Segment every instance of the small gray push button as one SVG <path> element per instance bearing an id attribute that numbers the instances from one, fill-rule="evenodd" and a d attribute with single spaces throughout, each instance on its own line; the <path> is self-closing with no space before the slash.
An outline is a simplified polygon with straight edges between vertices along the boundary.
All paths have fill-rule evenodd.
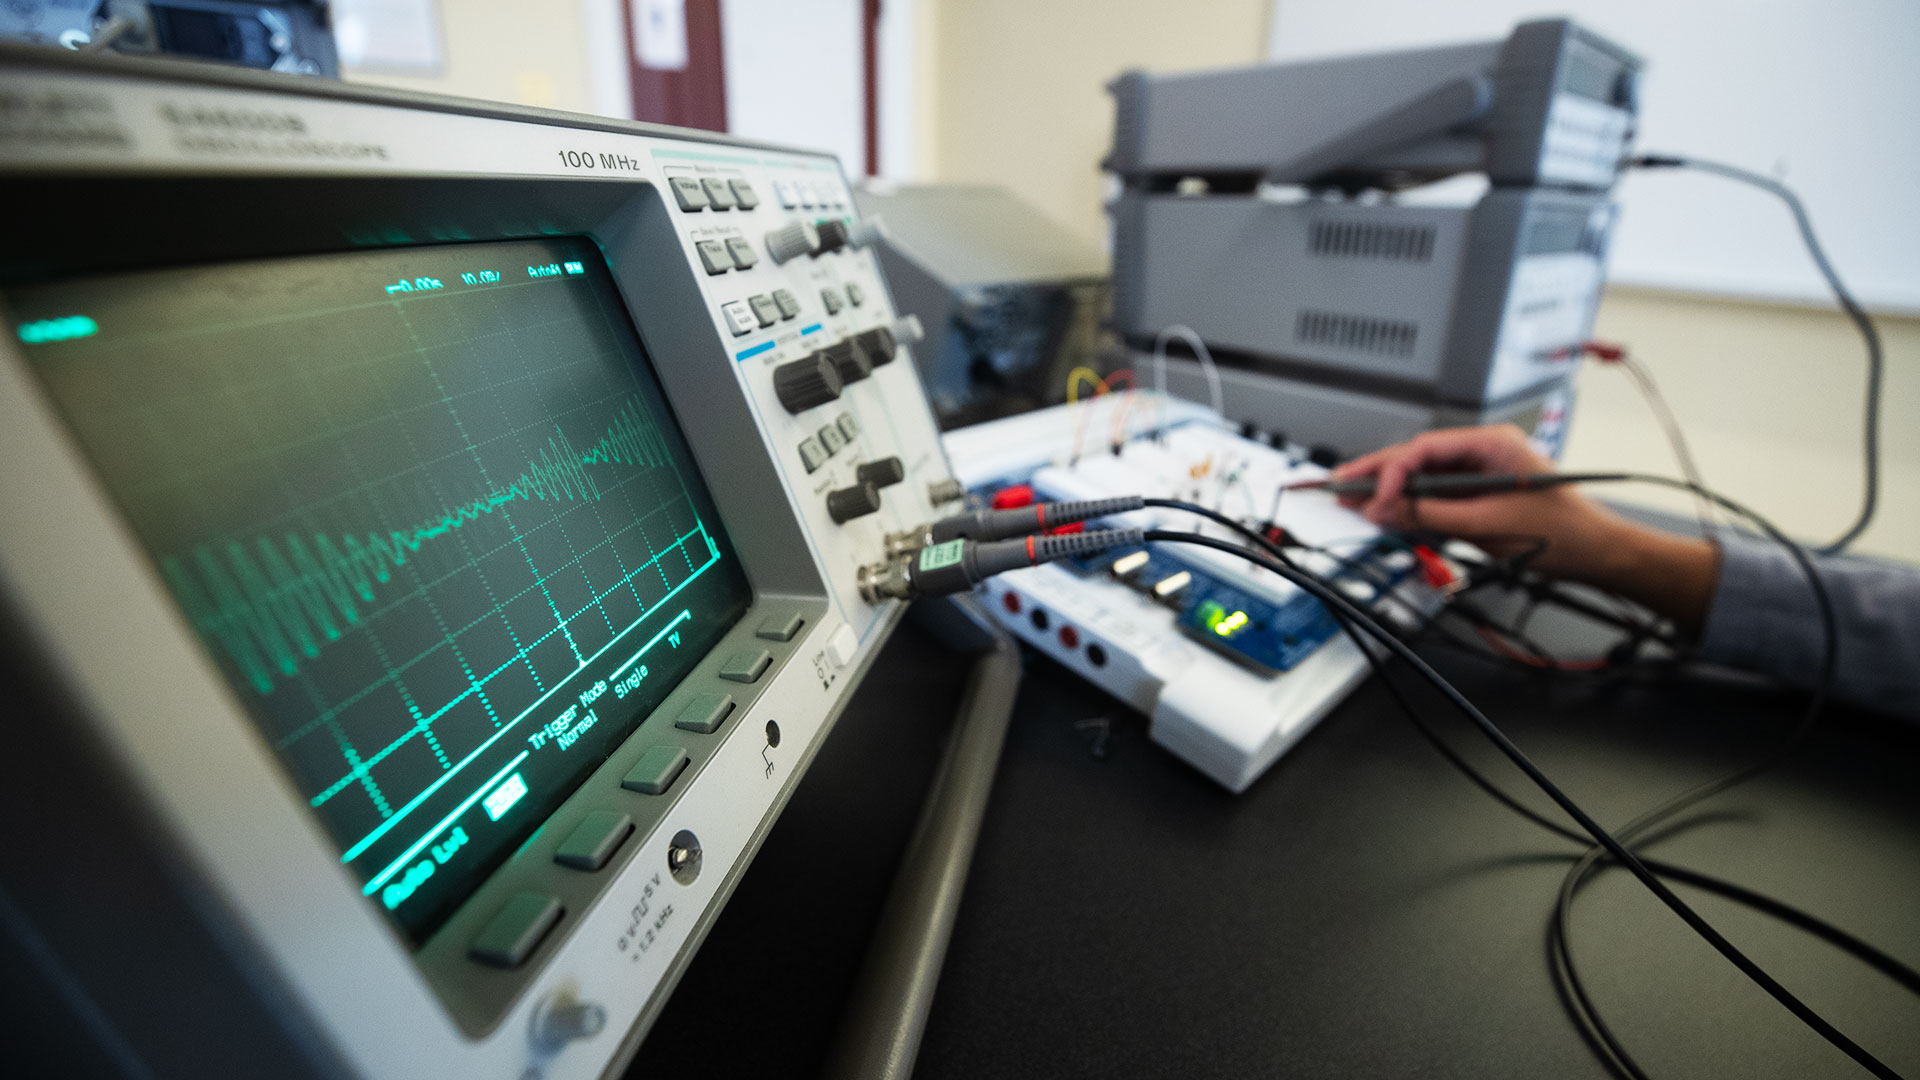
<path id="1" fill-rule="evenodd" d="M 657 795 L 667 791 L 686 767 L 689 759 L 684 749 L 677 746 L 655 746 L 648 750 L 622 780 L 622 787 L 644 794 Z"/>
<path id="2" fill-rule="evenodd" d="M 810 435 L 798 445 L 798 451 L 807 473 L 815 471 L 829 459 L 829 453 L 816 436 Z"/>
<path id="3" fill-rule="evenodd" d="M 794 294 L 785 289 L 777 289 L 772 295 L 784 319 L 798 316 L 801 309 L 798 301 Z"/>
<path id="4" fill-rule="evenodd" d="M 513 968 L 522 964 L 559 920 L 564 910 L 559 900 L 549 894 L 528 891 L 515 894 L 492 920 L 482 930 L 469 946 L 469 956 L 476 961 L 500 968 Z"/>
<path id="5" fill-rule="evenodd" d="M 726 661 L 718 673 L 722 679 L 739 683 L 753 683 L 761 677 L 772 663 L 772 656 L 765 650 L 744 650 L 736 653 Z"/>
<path id="6" fill-rule="evenodd" d="M 627 814 L 606 810 L 589 812 L 556 850 L 555 861 L 561 865 L 584 871 L 596 871 L 605 866 L 633 829 L 632 819 Z"/>
<path id="7" fill-rule="evenodd" d="M 729 182 L 734 197 L 741 210 L 751 210 L 757 207 L 760 200 L 755 190 L 747 180 L 741 179 L 736 179 Z"/>
<path id="8" fill-rule="evenodd" d="M 737 269 L 745 270 L 757 265 L 757 257 L 750 242 L 740 236 L 726 238 L 725 245 Z"/>
<path id="9" fill-rule="evenodd" d="M 683 707 L 673 723 L 678 728 L 701 734 L 712 734 L 734 709 L 734 702 L 731 695 L 719 693 L 705 693 L 696 696 Z"/>
<path id="10" fill-rule="evenodd" d="M 748 303 L 760 327 L 770 326 L 779 320 L 779 311 L 771 297 L 765 294 L 758 294 L 749 297 Z"/>
<path id="11" fill-rule="evenodd" d="M 796 610 L 783 613 L 770 614 L 761 621 L 755 632 L 756 637 L 767 640 L 783 642 L 790 641 L 804 625 L 804 617 Z"/>
<path id="12" fill-rule="evenodd" d="M 713 275 L 724 273 L 732 269 L 734 265 L 724 245 L 718 241 L 706 240 L 697 243 L 696 247 L 706 273 Z"/>
<path id="13" fill-rule="evenodd" d="M 734 205 L 734 197 L 727 181 L 716 178 L 703 178 L 701 182 L 705 195 L 715 211 L 731 210 Z"/>
<path id="14" fill-rule="evenodd" d="M 684 176 L 670 177 L 670 186 L 681 211 L 696 212 L 707 208 L 708 200 L 704 190 L 698 179 Z"/>

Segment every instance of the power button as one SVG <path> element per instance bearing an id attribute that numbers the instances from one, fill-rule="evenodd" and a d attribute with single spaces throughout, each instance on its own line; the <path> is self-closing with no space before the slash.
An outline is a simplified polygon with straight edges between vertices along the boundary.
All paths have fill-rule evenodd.
<path id="1" fill-rule="evenodd" d="M 827 643 L 827 652 L 829 660 L 837 667 L 843 667 L 852 660 L 858 648 L 858 639 L 850 625 L 842 624 L 830 637 Z"/>

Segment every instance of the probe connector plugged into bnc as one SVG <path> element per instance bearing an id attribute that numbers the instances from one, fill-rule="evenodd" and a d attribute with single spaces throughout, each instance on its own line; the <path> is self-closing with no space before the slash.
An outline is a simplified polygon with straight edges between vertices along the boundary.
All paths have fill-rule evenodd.
<path id="1" fill-rule="evenodd" d="M 1142 544 L 1144 530 L 1132 528 L 1101 530 L 1055 536 L 1028 535 L 1021 539 L 994 540 L 952 539 L 860 569 L 857 581 L 862 597 L 870 604 L 886 599 L 909 599 L 967 591 L 993 575 L 1068 557 L 1092 554 L 1118 546 Z"/>
<path id="2" fill-rule="evenodd" d="M 1145 501 L 1139 496 L 1122 496 L 1100 499 L 1036 503 L 1021 507 L 1001 509 L 978 509 L 950 516 L 926 525 L 890 534 L 884 538 L 886 554 L 890 558 L 914 553 L 927 547 L 956 540 L 994 541 L 1023 536 L 1062 526 L 1142 509 Z"/>

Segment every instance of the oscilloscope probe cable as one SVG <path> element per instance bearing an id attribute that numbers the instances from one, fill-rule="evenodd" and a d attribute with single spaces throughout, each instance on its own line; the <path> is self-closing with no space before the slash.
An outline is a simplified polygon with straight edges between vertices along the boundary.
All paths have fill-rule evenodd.
<path id="1" fill-rule="evenodd" d="M 1900 1075 L 1813 1010 L 1739 949 L 1674 892 L 1644 862 L 1559 788 L 1500 728 L 1408 646 L 1337 592 L 1314 577 L 1261 553 L 1228 542 L 1193 533 L 1158 529 L 1144 532 L 1144 541 L 1185 543 L 1217 550 L 1246 560 L 1282 576 L 1346 618 L 1431 684 L 1615 861 L 1628 869 L 1648 890 L 1719 953 L 1800 1020 L 1878 1078 L 1899 1080 Z"/>
<path id="2" fill-rule="evenodd" d="M 1440 753 L 1492 797 L 1556 834 L 1585 843 L 1586 839 L 1527 808 L 1477 772 L 1424 725 L 1357 631 L 1362 629 L 1435 686 L 1598 843 L 1571 870 L 1556 916 L 1564 921 L 1573 893 L 1604 853 L 1624 865 L 1693 930 L 1804 1023 L 1877 1076 L 1899 1076 L 1801 1002 L 1717 932 L 1655 877 L 1659 871 L 1749 905 L 1823 937 L 1913 989 L 1920 976 L 1880 950 L 1800 910 L 1740 886 L 1657 860 L 1643 861 L 1600 827 L 1541 773 L 1490 721 L 1398 639 L 1315 577 L 1293 564 L 1276 544 L 1222 513 L 1181 500 L 1122 500 L 1115 504 L 1165 507 L 1195 513 L 1245 536 L 1263 550 L 1256 552 L 1203 535 L 1159 530 L 1113 530 L 1021 540 L 951 542 L 957 553 L 932 572 L 909 577 L 918 592 L 957 591 L 996 573 L 1057 558 L 1146 541 L 1184 542 L 1223 551 L 1277 572 L 1319 599 L 1356 640 L 1396 701 Z M 1782 746 L 1749 766 L 1685 792 L 1639 817 L 1620 833 L 1631 838 L 1682 809 L 1770 768 L 1805 732 L 1819 712 L 1831 676 L 1836 629 L 1826 592 L 1809 560 L 1769 522 L 1736 503 L 1694 485 L 1657 476 L 1610 474 L 1593 480 L 1638 480 L 1689 489 L 1750 520 L 1792 553 L 1810 582 L 1828 634 L 1820 686 L 1803 720 Z M 1644 1076 L 1594 1010 L 1573 968 L 1563 931 L 1555 935 L 1557 975 L 1568 980 L 1584 1029 L 1602 1042 L 1617 1068 L 1636 1076 Z M 1045 520 L 1039 512 L 1028 520 Z"/>
<path id="3" fill-rule="evenodd" d="M 1841 308 L 1864 340 L 1867 356 L 1867 380 L 1864 425 L 1864 486 L 1861 509 L 1854 523 L 1837 539 L 1817 549 L 1820 554 L 1840 554 L 1866 530 L 1877 510 L 1880 464 L 1880 437 L 1879 430 L 1884 363 L 1882 342 L 1876 325 L 1839 276 L 1818 239 L 1804 204 L 1790 188 L 1773 178 L 1729 164 L 1687 156 L 1667 154 L 1642 154 L 1624 159 L 1623 166 L 1650 169 L 1687 168 L 1754 186 L 1780 198 L 1791 212 L 1806 250 Z"/>
<path id="4" fill-rule="evenodd" d="M 1094 554 L 1115 547 L 1142 544 L 1141 528 L 1091 530 L 1074 534 L 1048 535 L 1029 534 L 1023 538 L 987 541 L 957 539 L 931 545 L 858 570 L 858 586 L 862 595 L 870 604 L 883 598 L 904 599 L 951 594 L 970 590 L 991 576 L 1060 559 Z"/>
<path id="5" fill-rule="evenodd" d="M 1618 832 L 1628 841 L 1691 805 L 1752 778 L 1777 764 L 1809 731 L 1823 707 L 1832 679 L 1837 643 L 1837 624 L 1825 586 L 1805 553 L 1763 516 L 1698 484 L 1649 474 L 1613 473 L 1580 478 L 1584 482 L 1638 481 L 1685 489 L 1748 520 L 1791 555 L 1807 581 L 1822 620 L 1824 639 L 1819 682 L 1799 723 L 1779 745 L 1746 766 L 1682 793 L 1641 815 Z M 1565 980 L 1577 1021 L 1617 1069 L 1637 1078 L 1646 1076 L 1595 1010 L 1576 971 L 1569 945 L 1571 905 L 1580 886 L 1606 856 L 1617 858 L 1627 850 L 1622 842 L 1602 840 L 1576 862 L 1563 883 L 1551 935 L 1557 978 Z M 1814 916 L 1751 889 L 1660 860 L 1641 860 L 1641 867 L 1725 896 L 1823 938 L 1919 993 L 1920 974 L 1858 938 Z M 1393 637 L 1343 598 L 1326 606 L 1344 631 L 1352 637 L 1402 711 L 1445 759 L 1486 793 L 1525 818 L 1565 838 L 1587 843 L 1587 838 L 1534 812 L 1473 768 L 1422 721 L 1359 631 Z M 1146 530 L 1143 539 L 1193 543 L 1230 553 L 1279 573 L 1326 603 L 1331 592 L 1318 578 L 1295 565 L 1278 544 L 1229 516 L 1192 502 L 1149 498 L 1141 505 L 1185 511 L 1215 522 L 1246 538 L 1260 550 L 1255 552 L 1196 534 Z M 1681 904 L 1675 895 L 1649 885 L 1650 890 L 1728 959 L 1817 1033 L 1877 1075 L 1896 1075 L 1785 990 Z M 1467 701 L 1422 663 L 1414 668 L 1459 706 Z M 1533 769 L 1514 761 L 1565 810 L 1572 804 Z M 1415 655 L 1395 637 L 1388 650 L 1404 660 Z M 1519 750 L 1499 737 L 1494 744 L 1511 758 Z M 1470 711 L 1467 715 L 1487 734 L 1492 723 Z M 1591 834 L 1593 822 L 1571 815 Z"/>
<path id="6" fill-rule="evenodd" d="M 957 539 L 992 541 L 1018 537 L 1061 526 L 1079 523 L 1139 509 L 1147 501 L 1138 496 L 1121 496 L 1111 498 L 1033 503 L 1023 507 L 1000 509 L 980 509 L 953 515 L 934 522 L 926 528 L 926 542 L 941 543 Z"/>
<path id="7" fill-rule="evenodd" d="M 1690 789 L 1644 813 L 1618 832 L 1627 842 L 1692 805 L 1763 773 L 1783 760 L 1815 724 L 1830 690 L 1837 650 L 1837 625 L 1828 594 L 1815 568 L 1804 552 L 1765 517 L 1696 483 L 1643 474 L 1594 475 L 1590 481 L 1637 481 L 1685 489 L 1751 522 L 1773 542 L 1785 548 L 1805 578 L 1823 623 L 1823 652 L 1818 683 L 1800 720 L 1782 741 L 1747 765 Z M 1592 847 L 1569 871 L 1556 904 L 1549 934 L 1556 975 L 1567 991 L 1569 1008 L 1596 1050 L 1604 1051 L 1618 1071 L 1637 1078 L 1646 1077 L 1593 1006 L 1580 977 L 1570 947 L 1571 909 L 1578 890 L 1606 854 L 1603 847 Z M 1648 865 L 1669 876 L 1721 894 L 1823 938 L 1919 993 L 1920 974 L 1869 944 L 1820 919 L 1763 894 L 1672 864 L 1651 860 Z M 1521 803 L 1467 763 L 1421 719 L 1381 662 L 1340 609 L 1329 607 L 1330 613 L 1358 646 L 1400 709 L 1438 753 L 1485 793 L 1534 823 L 1568 839 L 1585 840 Z M 1216 521 L 1241 535 L 1264 552 L 1297 570 L 1278 545 L 1257 531 L 1204 507 L 1175 500 L 1148 500 L 1152 503 L 1185 510 Z"/>

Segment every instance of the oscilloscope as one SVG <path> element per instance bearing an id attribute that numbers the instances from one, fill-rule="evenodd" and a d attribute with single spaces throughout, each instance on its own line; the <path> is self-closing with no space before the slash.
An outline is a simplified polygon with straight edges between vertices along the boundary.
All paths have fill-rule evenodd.
<path id="1" fill-rule="evenodd" d="M 595 1077 L 625 1062 L 903 607 L 861 599 L 854 571 L 958 494 L 893 306 L 835 158 L 700 133 L 203 67 L 0 52 L 0 182 L 12 222 L 1 244 L 0 587 L 7 672 L 32 713 L 0 764 L 0 941 L 20 987 L 112 1064 L 157 1076 Z"/>

